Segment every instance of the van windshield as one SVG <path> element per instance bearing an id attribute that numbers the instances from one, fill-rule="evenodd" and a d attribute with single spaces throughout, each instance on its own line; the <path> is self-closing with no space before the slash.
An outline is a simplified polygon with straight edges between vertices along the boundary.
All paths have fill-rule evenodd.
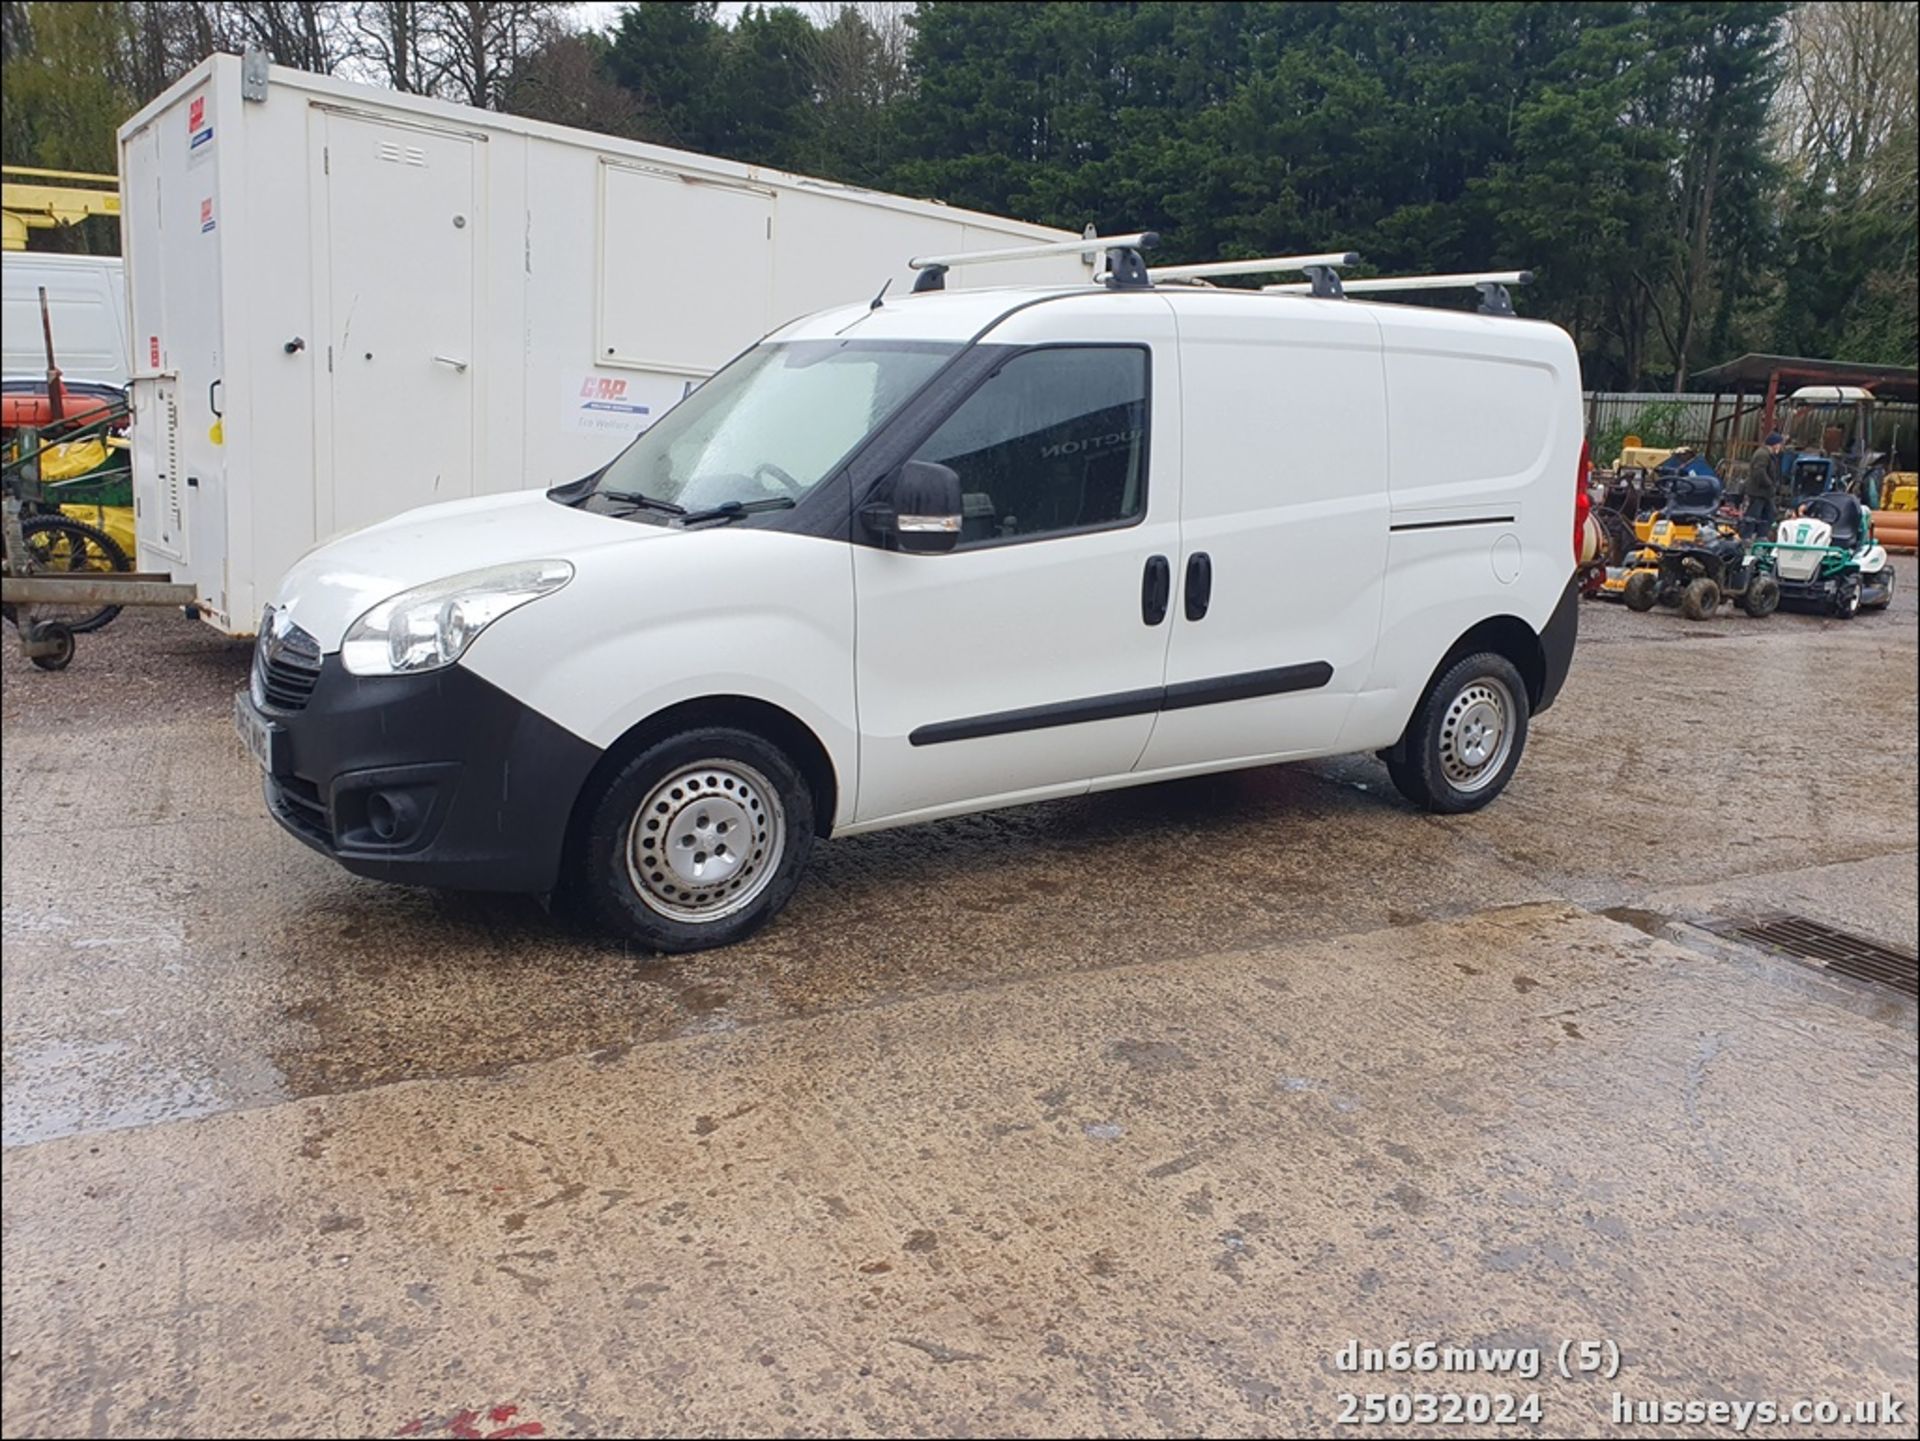
<path id="1" fill-rule="evenodd" d="M 600 474 L 594 491 L 610 500 L 648 500 L 694 513 L 735 504 L 796 502 L 831 473 L 856 445 L 882 423 L 960 348 L 956 343 L 832 340 L 766 344 L 744 354 L 667 412 Z"/>

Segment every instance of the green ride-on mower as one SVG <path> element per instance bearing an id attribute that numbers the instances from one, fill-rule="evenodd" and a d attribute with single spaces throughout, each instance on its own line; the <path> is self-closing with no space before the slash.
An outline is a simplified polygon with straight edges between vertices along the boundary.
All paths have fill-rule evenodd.
<path id="1" fill-rule="evenodd" d="M 1873 538 L 1871 512 L 1855 495 L 1839 492 L 1814 497 L 1801 506 L 1798 514 L 1781 520 L 1774 540 L 1754 543 L 1754 563 L 1775 579 L 1776 588 L 1791 605 L 1820 610 L 1843 619 L 1851 619 L 1863 609 L 1887 610 L 1893 600 L 1896 576 L 1884 547 Z"/>

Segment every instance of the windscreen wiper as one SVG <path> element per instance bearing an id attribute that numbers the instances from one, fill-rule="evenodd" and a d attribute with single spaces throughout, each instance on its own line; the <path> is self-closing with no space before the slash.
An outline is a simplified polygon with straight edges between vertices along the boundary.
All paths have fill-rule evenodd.
<path id="1" fill-rule="evenodd" d="M 637 491 L 615 490 L 598 490 L 595 494 L 617 503 L 629 504 L 639 508 L 655 510 L 671 515 L 682 516 L 686 514 L 685 508 L 675 503 L 649 496 Z"/>
<path id="2" fill-rule="evenodd" d="M 751 514 L 766 511 L 793 508 L 797 502 L 790 496 L 777 496 L 748 502 L 728 501 L 709 509 L 683 514 L 680 522 L 683 527 L 711 520 L 729 521 Z"/>

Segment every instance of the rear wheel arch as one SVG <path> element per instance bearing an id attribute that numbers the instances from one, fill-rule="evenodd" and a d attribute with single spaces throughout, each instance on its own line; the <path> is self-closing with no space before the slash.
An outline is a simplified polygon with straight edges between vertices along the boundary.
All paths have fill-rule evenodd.
<path id="1" fill-rule="evenodd" d="M 1529 709 L 1538 709 L 1547 681 L 1547 657 L 1541 636 L 1524 619 L 1508 614 L 1486 618 L 1468 629 L 1444 652 L 1414 699 L 1407 723 L 1409 727 L 1437 683 L 1464 657 L 1487 651 L 1505 657 L 1518 671 L 1526 689 Z M 1401 755 L 1406 742 L 1405 728 L 1393 746 L 1380 753 L 1383 757 Z"/>
<path id="2" fill-rule="evenodd" d="M 1527 687 L 1529 706 L 1538 707 L 1546 683 L 1547 665 L 1544 645 L 1540 636 L 1525 620 L 1513 615 L 1501 615 L 1483 620 L 1468 630 L 1451 646 L 1435 667 L 1423 691 L 1422 696 L 1463 656 L 1485 651 L 1502 655 L 1516 667 Z"/>

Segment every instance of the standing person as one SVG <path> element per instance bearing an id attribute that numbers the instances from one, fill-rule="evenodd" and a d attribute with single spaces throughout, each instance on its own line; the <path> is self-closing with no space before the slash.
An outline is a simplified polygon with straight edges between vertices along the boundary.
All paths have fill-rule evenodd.
<path id="1" fill-rule="evenodd" d="M 1784 445 L 1784 437 L 1779 431 L 1767 434 L 1764 442 L 1754 450 L 1749 462 L 1746 482 L 1742 529 L 1750 535 L 1765 536 L 1772 530 L 1775 516 L 1775 497 L 1780 481 L 1779 457 Z"/>

